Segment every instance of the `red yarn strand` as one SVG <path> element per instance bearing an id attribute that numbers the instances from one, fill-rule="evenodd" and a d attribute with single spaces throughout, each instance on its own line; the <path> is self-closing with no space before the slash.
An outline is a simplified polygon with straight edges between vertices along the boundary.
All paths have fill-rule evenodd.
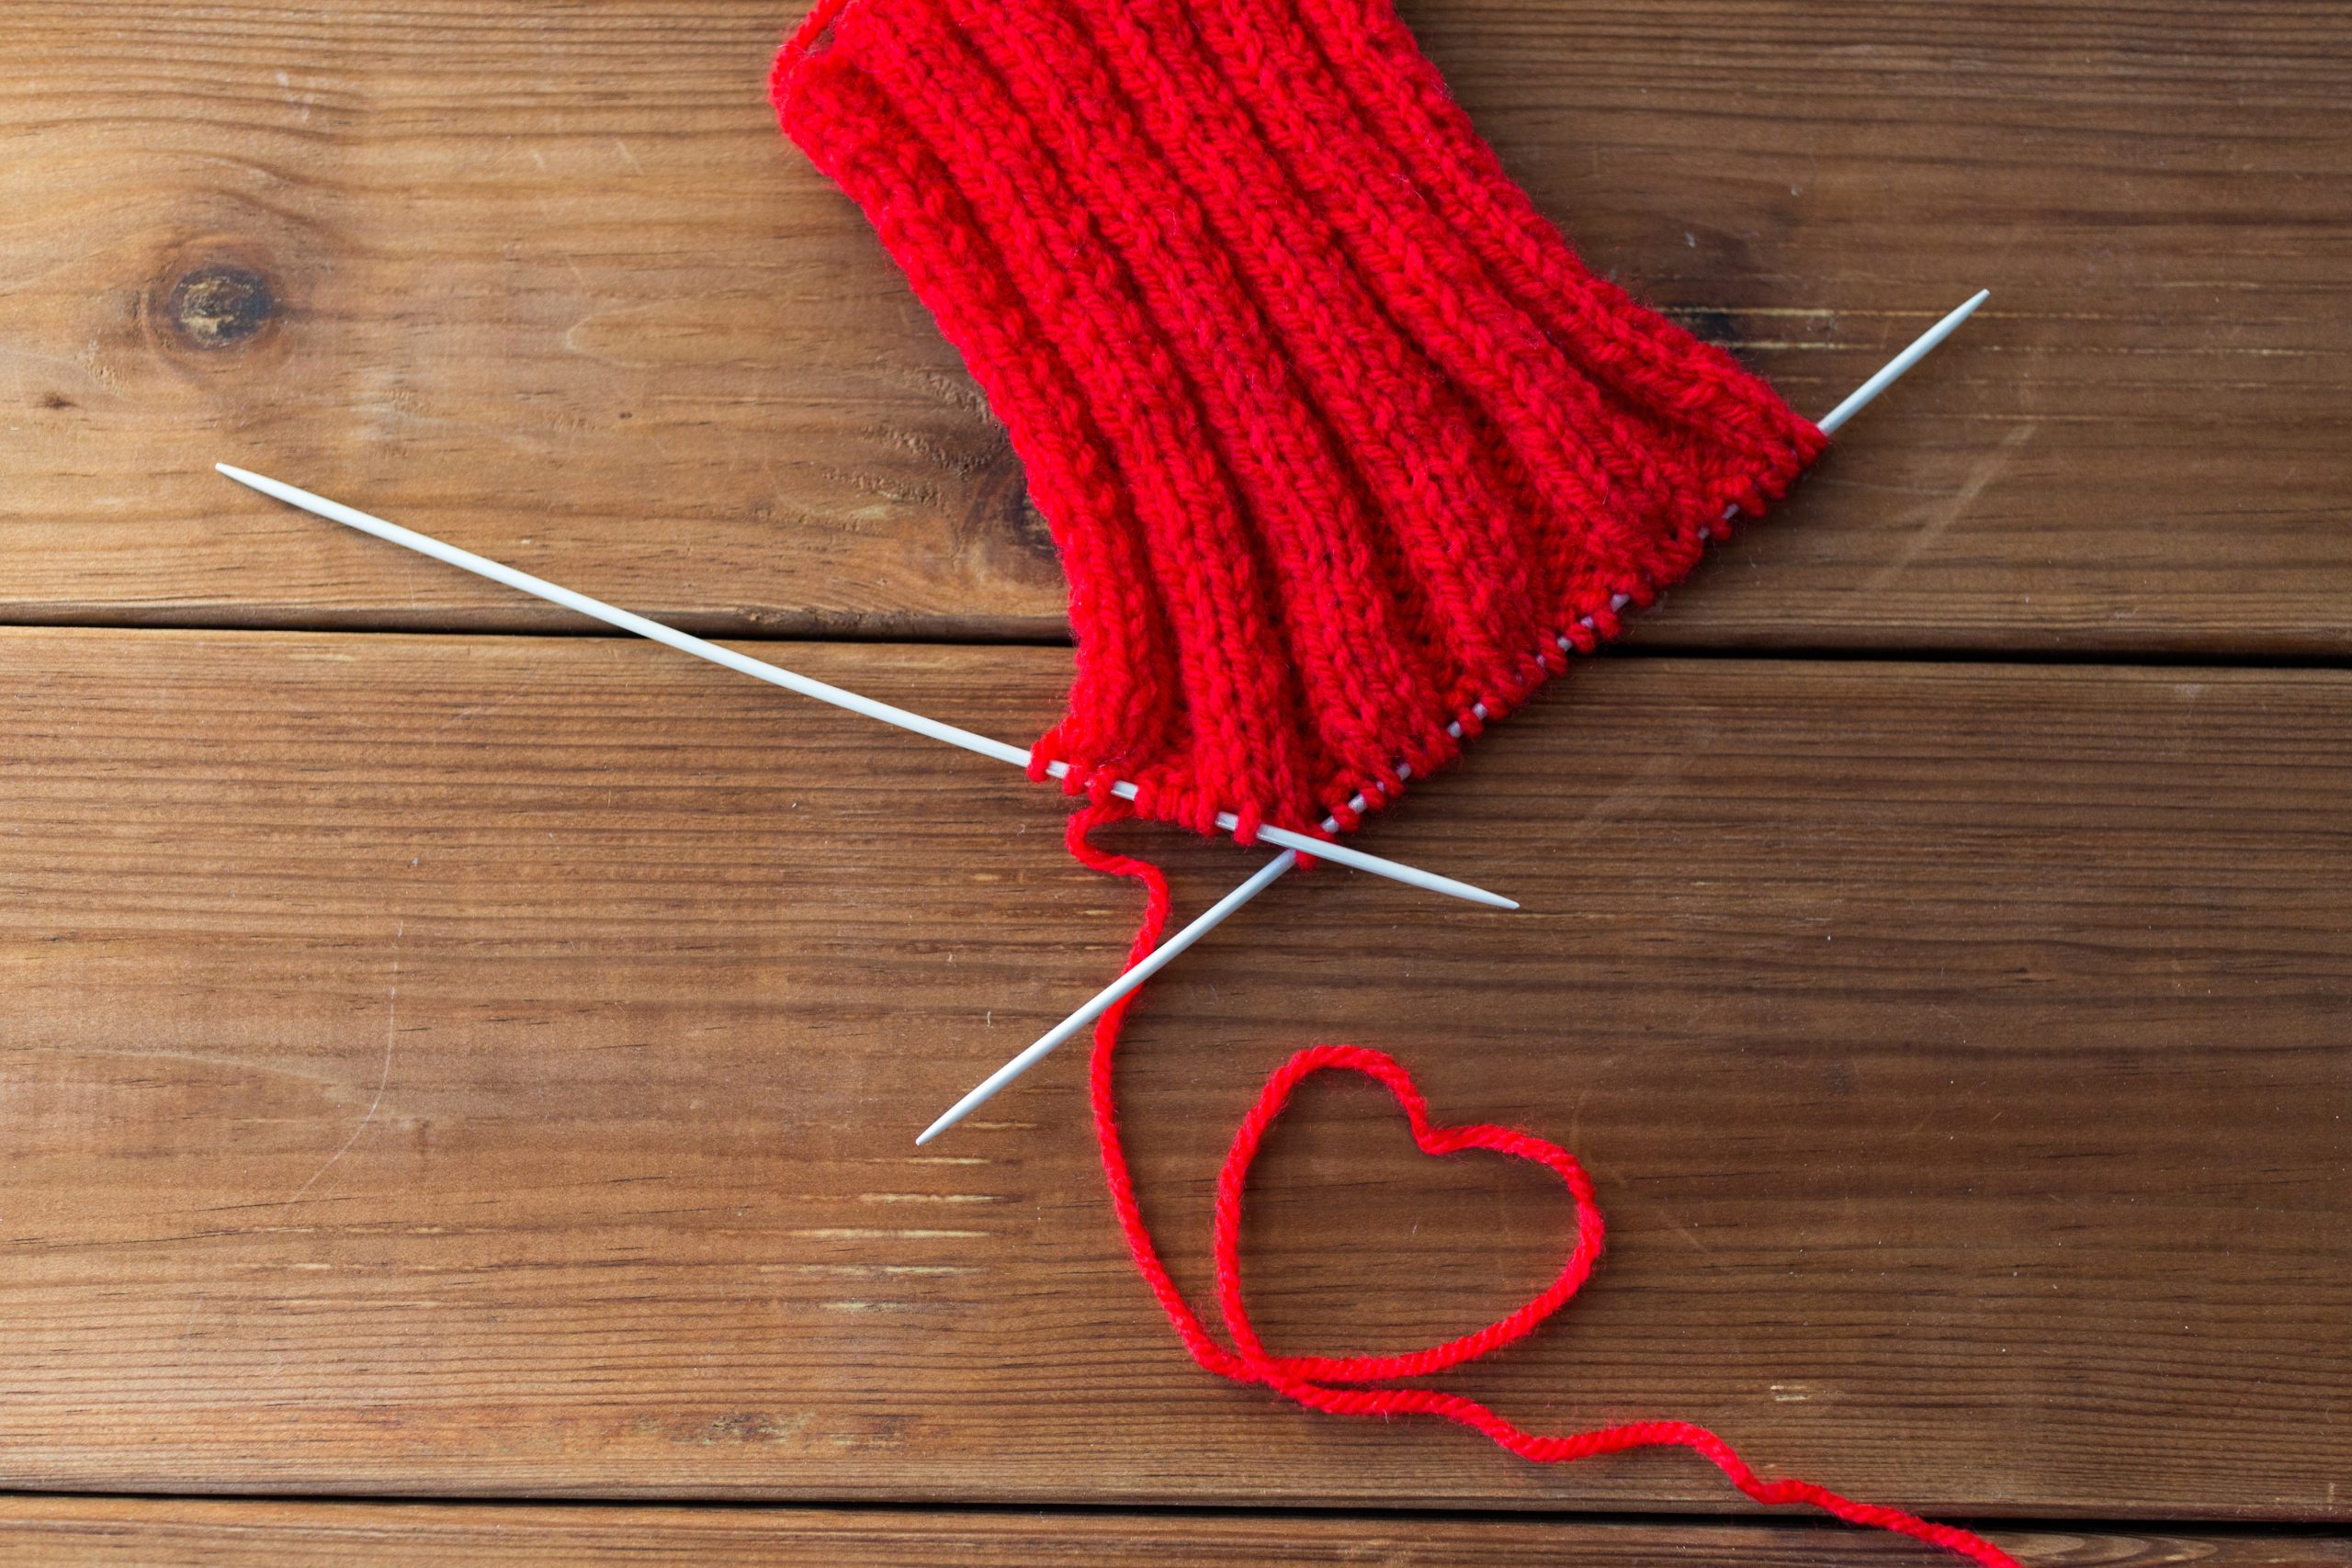
<path id="1" fill-rule="evenodd" d="M 1205 1370 L 1239 1383 L 1261 1385 L 1309 1409 L 1352 1416 L 1432 1416 L 1464 1426 L 1532 1463 L 1564 1463 L 1647 1448 L 1681 1447 L 1714 1464 L 1739 1492 L 1761 1506 L 1812 1507 L 1848 1523 L 1906 1536 L 1991 1568 L 2021 1568 L 2014 1558 L 1973 1532 L 1846 1496 L 1811 1482 L 1760 1477 L 1724 1438 L 1703 1426 L 1668 1420 L 1624 1423 L 1567 1435 L 1532 1434 L 1467 1396 L 1423 1388 L 1385 1386 L 1458 1366 L 1525 1337 L 1568 1303 L 1588 1280 L 1603 1247 L 1604 1227 L 1591 1183 L 1568 1151 L 1533 1134 L 1491 1125 L 1438 1126 L 1407 1069 L 1384 1053 L 1354 1045 L 1317 1045 L 1297 1052 L 1271 1077 L 1243 1120 L 1219 1173 L 1212 1239 L 1219 1311 L 1232 1344 L 1219 1342 L 1195 1313 L 1167 1269 L 1141 1209 L 1122 1140 L 1114 1095 L 1115 1056 L 1125 1017 L 1138 992 L 1128 995 L 1097 1022 L 1088 1087 L 1100 1156 L 1118 1225 L 1136 1265 L 1193 1359 Z M 1568 1257 L 1552 1283 L 1506 1317 L 1443 1344 L 1407 1353 L 1347 1357 L 1277 1356 L 1267 1351 L 1250 1322 L 1242 1295 L 1239 1239 L 1249 1173 L 1257 1153 L 1298 1085 L 1319 1073 L 1352 1072 L 1382 1085 L 1401 1108 L 1418 1148 L 1434 1156 L 1477 1149 L 1527 1160 L 1558 1176 L 1576 1208 L 1575 1234 Z M 1130 966 L 1150 953 L 1165 930 L 1171 906 L 1165 875 L 1149 862 L 1102 849 L 1090 840 L 1096 829 L 1133 815 L 1125 803 L 1114 801 L 1087 806 L 1069 818 L 1069 851 L 1090 869 L 1138 881 L 1147 894 L 1144 917 L 1128 957 Z"/>

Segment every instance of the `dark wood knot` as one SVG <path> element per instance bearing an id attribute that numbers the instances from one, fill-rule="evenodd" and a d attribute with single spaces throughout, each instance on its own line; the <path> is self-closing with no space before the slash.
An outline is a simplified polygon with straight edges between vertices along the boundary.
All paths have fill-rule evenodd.
<path id="1" fill-rule="evenodd" d="M 267 278 L 259 272 L 236 265 L 209 264 L 192 269 L 175 281 L 166 298 L 165 315 L 175 332 L 185 341 L 204 350 L 232 347 L 254 336 L 276 316 L 279 304 Z"/>

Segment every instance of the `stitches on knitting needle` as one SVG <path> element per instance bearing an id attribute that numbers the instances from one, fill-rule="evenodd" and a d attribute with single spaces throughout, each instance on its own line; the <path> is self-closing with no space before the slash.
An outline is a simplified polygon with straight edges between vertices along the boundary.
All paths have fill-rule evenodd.
<path id="1" fill-rule="evenodd" d="M 1164 966 L 1300 863 L 1297 854 L 1286 851 L 1101 989 L 1093 998 L 1002 1066 L 947 1110 L 916 1138 L 923 1145 L 957 1123 L 1090 1023 L 1094 1022 Z M 1981 290 L 1915 339 L 1824 417 L 1818 428 L 1833 434 L 1955 331 L 1989 299 L 1989 291 Z M 1371 804 L 1362 793 L 1347 803 L 1350 811 L 1361 815 Z M 1410 764 L 1399 761 L 1394 768 L 1400 786 L 1411 778 Z M 1579 649 L 1565 634 L 1555 639 L 1564 657 Z M 1480 724 L 1491 716 L 1483 705 L 1474 705 L 1470 716 Z M 1622 595 L 1610 607 L 1622 611 L 1633 601 Z M 1589 619 L 1582 624 L 1588 633 L 1595 628 Z M 1457 727 L 1452 732 L 1460 740 L 1464 732 Z M 1366 789 L 1382 788 L 1376 779 Z"/>

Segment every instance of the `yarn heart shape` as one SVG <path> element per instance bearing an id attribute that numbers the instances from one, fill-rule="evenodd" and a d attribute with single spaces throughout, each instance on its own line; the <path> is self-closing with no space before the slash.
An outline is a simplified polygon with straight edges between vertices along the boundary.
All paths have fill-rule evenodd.
<path id="1" fill-rule="evenodd" d="M 1603 1246 L 1605 1226 L 1590 1181 L 1577 1160 L 1562 1146 L 1528 1133 L 1492 1124 L 1436 1125 L 1425 1100 L 1407 1069 L 1383 1052 L 1353 1045 L 1319 1045 L 1297 1052 L 1269 1079 L 1238 1131 L 1220 1174 L 1214 1224 L 1215 1265 L 1220 1310 L 1238 1357 L 1259 1379 L 1280 1385 L 1295 1382 L 1377 1382 L 1442 1371 L 1524 1337 L 1567 1302 L 1589 1278 Z M 1324 1070 L 1355 1072 L 1384 1086 L 1405 1115 L 1416 1145 L 1425 1156 L 1444 1156 L 1476 1150 L 1541 1165 L 1559 1179 L 1576 1207 L 1576 1239 L 1555 1279 L 1515 1310 L 1476 1330 L 1426 1348 L 1385 1355 L 1277 1356 L 1268 1353 L 1248 1314 L 1242 1290 L 1239 1232 L 1248 1178 L 1265 1136 L 1284 1112 L 1298 1084 Z"/>
<path id="2" fill-rule="evenodd" d="M 2014 1558 L 1979 1536 L 1888 1506 L 1860 1502 L 1806 1481 L 1760 1477 L 1719 1434 L 1679 1420 L 1636 1420 L 1558 1435 L 1528 1431 L 1467 1395 L 1396 1382 L 1446 1370 L 1523 1337 L 1571 1298 L 1589 1276 L 1603 1244 L 1604 1226 L 1589 1178 L 1568 1151 L 1534 1134 L 1490 1124 L 1436 1125 L 1408 1070 L 1385 1053 L 1352 1045 L 1318 1045 L 1296 1053 L 1270 1078 L 1236 1134 L 1218 1180 L 1213 1235 L 1217 1292 L 1231 1347 L 1218 1342 L 1185 1299 L 1162 1260 L 1143 1214 L 1121 1134 L 1113 1079 L 1121 1027 L 1136 998 L 1132 993 L 1107 1010 L 1097 1026 L 1088 1083 L 1096 1135 L 1114 1212 L 1133 1259 L 1189 1354 L 1205 1370 L 1240 1382 L 1257 1383 L 1306 1408 L 1352 1417 L 1433 1416 L 1469 1428 L 1532 1463 L 1557 1464 L 1660 1446 L 1685 1449 L 1714 1465 L 1743 1495 L 1768 1506 L 1808 1506 L 1852 1524 L 1894 1532 L 1951 1551 L 1987 1568 L 2019 1568 Z M 1420 1350 L 1373 1357 L 1273 1356 L 1267 1351 L 1249 1317 L 1242 1294 L 1239 1235 L 1245 1189 L 1259 1149 L 1301 1081 L 1325 1070 L 1356 1072 L 1384 1086 L 1405 1114 L 1418 1149 L 1432 1157 L 1476 1150 L 1530 1161 L 1559 1178 L 1576 1206 L 1576 1239 L 1557 1278 L 1517 1310 L 1471 1333 Z M 1146 888 L 1146 914 L 1130 950 L 1130 964 L 1151 953 L 1165 929 L 1171 906 L 1166 878 L 1156 865 L 1092 845 L 1092 831 L 1133 814 L 1124 802 L 1100 799 L 1070 818 L 1067 836 L 1073 853 L 1091 869 L 1136 879 Z"/>

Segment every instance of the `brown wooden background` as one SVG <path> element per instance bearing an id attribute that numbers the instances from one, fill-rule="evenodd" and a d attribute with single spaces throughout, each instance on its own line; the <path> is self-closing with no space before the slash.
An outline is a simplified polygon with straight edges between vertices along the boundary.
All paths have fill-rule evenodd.
<path id="1" fill-rule="evenodd" d="M 1204 1378 L 1182 1358 L 1122 1259 L 1092 1169 L 1074 1055 L 924 1151 L 911 1132 L 1114 966 L 1134 907 L 1061 854 L 1056 802 L 1007 773 L 784 697 L 263 502 L 209 472 L 240 461 L 808 670 L 1018 739 L 1051 720 L 1066 667 L 1058 571 L 1000 434 L 854 211 L 773 134 L 761 83 L 791 3 L 335 4 L 15 0 L 0 31 L 0 1562 L 1548 1563 L 1931 1562 L 1896 1544 L 1736 1511 L 1711 1471 L 1668 1455 L 1536 1472 L 1448 1430 L 1315 1418 Z M 1993 305 L 1848 435 L 1785 510 L 1365 841 L 1522 897 L 1504 918 L 1327 872 L 1283 886 L 1170 971 L 1134 1028 L 1127 1098 L 1148 1198 L 1188 1280 L 1203 1277 L 1208 1175 L 1262 1073 L 1301 1043 L 1352 1037 L 1406 1055 L 1442 1112 L 1550 1131 L 1592 1165 L 1613 1232 L 1591 1292 L 1535 1342 L 1450 1380 L 1536 1425 L 1668 1414 L 1716 1423 L 1765 1466 L 1983 1525 L 2037 1564 L 2352 1562 L 2352 23 L 2340 5 L 1409 1 L 1407 13 L 1509 163 L 1590 256 L 1819 409 L 1980 283 Z M 1543 1276 L 1559 1236 L 1538 1185 L 1483 1162 L 1420 1162 L 1374 1098 L 1331 1089 L 1268 1153 L 1252 1288 L 1278 1343 L 1391 1344 L 1487 1315 Z M 1230 849 L 1154 839 L 1194 908 L 1252 863 Z"/>

